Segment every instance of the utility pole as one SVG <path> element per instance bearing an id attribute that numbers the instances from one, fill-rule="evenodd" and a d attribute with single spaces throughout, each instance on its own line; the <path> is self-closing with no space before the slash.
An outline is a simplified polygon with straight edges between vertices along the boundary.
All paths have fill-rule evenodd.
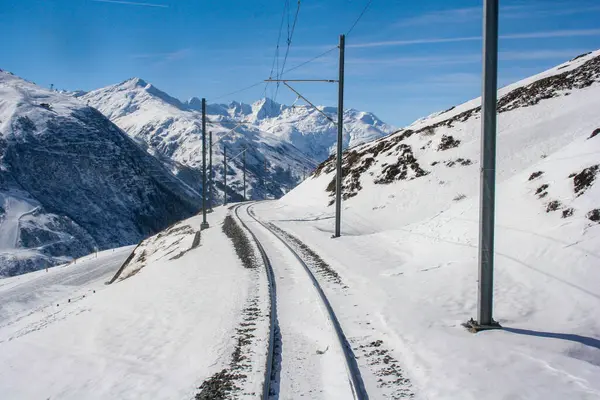
<path id="1" fill-rule="evenodd" d="M 338 112 L 337 127 L 338 129 L 336 163 L 336 195 L 335 206 L 336 210 L 335 219 L 335 229 L 334 238 L 339 237 L 341 232 L 341 206 L 342 172 L 343 116 L 344 77 L 345 35 L 341 34 L 339 40 L 339 76 L 338 80 L 328 79 L 268 79 L 264 82 L 281 82 L 292 91 L 300 98 L 307 102 L 315 111 L 321 114 L 332 123 L 337 124 L 330 116 L 317 107 L 304 96 L 288 84 L 288 82 L 321 82 L 338 83 Z"/>
<path id="2" fill-rule="evenodd" d="M 213 179 L 214 177 L 212 163 L 212 131 L 209 131 L 209 207 L 211 211 L 214 203 L 213 192 Z"/>
<path id="3" fill-rule="evenodd" d="M 340 51 L 339 58 L 338 100 L 338 119 L 337 126 L 338 130 L 337 141 L 336 172 L 336 196 L 335 205 L 336 209 L 335 220 L 335 232 L 334 237 L 340 237 L 341 231 L 341 214 L 342 182 L 342 151 L 343 129 L 343 115 L 344 111 L 343 107 L 344 87 L 344 71 L 345 35 L 340 35 L 340 42 L 339 47 Z"/>
<path id="4" fill-rule="evenodd" d="M 206 102 L 205 98 L 202 98 L 202 201 L 203 217 L 203 221 L 201 225 L 201 230 L 209 228 L 209 225 L 206 218 L 206 186 L 207 182 L 206 177 Z"/>
<path id="5" fill-rule="evenodd" d="M 293 186 L 293 178 L 290 164 L 288 164 L 287 174 L 288 178 L 287 192 L 290 192 Z"/>
<path id="6" fill-rule="evenodd" d="M 479 244 L 479 277 L 478 300 L 477 321 L 470 320 L 466 326 L 473 331 L 497 328 L 501 327 L 492 319 L 493 303 L 494 232 L 495 198 L 495 183 L 497 112 L 497 71 L 498 49 L 498 0 L 484 0 L 483 21 L 483 74 L 482 97 L 482 134 L 480 180 L 480 221 Z"/>
<path id="7" fill-rule="evenodd" d="M 246 147 L 243 152 L 243 200 L 246 201 Z"/>
<path id="8" fill-rule="evenodd" d="M 224 170 L 223 175 L 224 195 L 224 199 L 223 204 L 226 205 L 227 203 L 227 192 L 226 194 L 227 186 L 227 156 L 226 147 L 225 145 L 223 146 L 224 150 Z"/>
<path id="9" fill-rule="evenodd" d="M 267 170 L 268 172 L 267 165 L 267 160 L 265 156 L 264 161 L 264 191 L 265 189 L 264 199 L 267 200 Z"/>

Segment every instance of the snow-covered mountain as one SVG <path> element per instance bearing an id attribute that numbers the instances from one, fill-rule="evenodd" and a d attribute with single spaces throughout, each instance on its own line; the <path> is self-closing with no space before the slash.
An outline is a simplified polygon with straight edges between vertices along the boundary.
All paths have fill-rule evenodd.
<path id="1" fill-rule="evenodd" d="M 522 180 L 520 192 L 534 191 L 540 207 L 551 215 L 583 216 L 599 206 L 593 194 L 596 188 L 579 190 L 578 179 L 584 174 L 593 182 L 599 158 L 593 149 L 600 145 L 594 137 L 600 127 L 600 51 L 576 57 L 577 58 L 544 72 L 503 88 L 499 91 L 498 106 L 497 181 L 499 185 Z M 421 119 L 389 136 L 354 148 L 344 154 L 344 174 L 343 197 L 348 204 L 369 205 L 376 208 L 388 203 L 388 198 L 393 197 L 399 211 L 398 219 L 405 223 L 413 222 L 434 215 L 464 199 L 478 196 L 481 122 L 480 117 L 481 102 L 479 98 Z M 332 204 L 334 196 L 335 163 L 330 159 L 320 165 L 312 178 L 288 196 L 305 196 L 307 191 L 324 193 L 322 197 L 310 196 L 318 205 Z M 531 174 L 539 171 L 539 176 L 529 179 Z M 420 193 L 431 193 L 425 199 Z M 579 153 L 587 157 L 572 157 Z M 570 162 L 562 161 L 567 156 Z"/>
<path id="2" fill-rule="evenodd" d="M 125 131 L 151 154 L 157 158 L 175 174 L 190 185 L 199 189 L 201 185 L 202 146 L 201 133 L 201 120 L 200 101 L 196 99 L 183 103 L 137 77 L 119 84 L 92 91 L 79 99 L 85 103 L 95 107 Z M 238 123 L 233 117 L 217 113 L 220 108 L 210 105 L 208 109 L 209 123 L 207 127 L 213 134 L 213 169 L 215 186 L 214 203 L 222 203 L 223 179 L 223 150 L 227 147 L 228 156 L 227 181 L 228 201 L 241 200 L 243 192 L 243 156 L 239 153 L 246 148 L 247 182 L 247 198 L 280 197 L 316 166 L 317 162 L 305 155 L 291 144 L 250 125 L 243 125 L 230 132 Z"/>
<path id="3" fill-rule="evenodd" d="M 222 201 L 223 179 L 223 149 L 226 145 L 229 156 L 238 154 L 242 149 L 247 148 L 248 188 L 247 197 L 257 199 L 267 197 L 279 197 L 288 191 L 330 153 L 336 138 L 336 128 L 320 113 L 303 106 L 291 107 L 278 104 L 269 99 L 264 99 L 251 105 L 235 102 L 228 104 L 207 104 L 207 111 L 209 122 L 207 129 L 213 132 L 214 147 L 213 160 L 216 189 L 215 201 Z M 161 161 L 175 174 L 194 187 L 200 187 L 201 150 L 201 101 L 197 98 L 182 102 L 161 91 L 138 77 L 121 83 L 93 91 L 81 96 L 80 100 L 99 110 Z M 369 113 L 347 110 L 345 144 L 351 146 L 386 134 L 392 129 Z M 228 196 L 232 199 L 240 199 L 243 192 L 242 161 L 241 156 L 228 165 Z M 323 107 L 323 111 L 335 118 L 336 109 Z M 233 133 L 227 134 L 241 121 L 245 122 Z"/>
<path id="4" fill-rule="evenodd" d="M 191 215 L 199 209 L 200 199 L 196 192 L 171 174 L 98 111 L 65 94 L 49 91 L 0 69 L 0 275 L 14 275 L 62 262 L 101 249 L 134 243 L 146 236 L 162 229 L 176 221 Z"/>

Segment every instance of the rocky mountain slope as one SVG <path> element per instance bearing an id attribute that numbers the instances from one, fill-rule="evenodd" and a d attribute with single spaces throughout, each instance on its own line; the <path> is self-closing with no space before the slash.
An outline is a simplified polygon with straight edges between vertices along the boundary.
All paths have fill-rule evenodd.
<path id="1" fill-rule="evenodd" d="M 142 238 L 198 211 L 200 200 L 196 192 L 171 174 L 98 111 L 69 96 L 44 89 L 4 71 L 0 71 L 0 276 L 13 275 L 45 267 L 101 249 L 135 243 Z"/>
<path id="2" fill-rule="evenodd" d="M 321 114 L 304 106 L 290 107 L 278 104 L 267 98 L 250 105 L 234 102 L 227 104 L 207 104 L 208 124 L 207 129 L 213 132 L 214 147 L 213 152 L 214 178 L 216 185 L 215 202 L 222 202 L 223 180 L 223 148 L 228 147 L 229 156 L 238 154 L 242 149 L 247 148 L 247 197 L 257 199 L 281 196 L 293 187 L 329 154 L 336 139 L 336 128 Z M 182 102 L 161 91 L 138 77 L 121 83 L 93 91 L 79 97 L 80 100 L 98 109 L 168 167 L 174 173 L 193 187 L 200 187 L 201 149 L 201 101 L 197 98 Z M 347 122 L 345 138 L 345 145 L 350 146 L 390 133 L 391 128 L 369 113 L 347 110 L 346 114 Z M 240 200 L 243 192 L 242 161 L 241 156 L 228 165 L 227 178 L 228 198 Z M 336 109 L 324 108 L 325 112 L 335 117 Z M 233 134 L 228 132 L 237 126 Z"/>
<path id="3" fill-rule="evenodd" d="M 559 217 L 586 216 L 594 220 L 599 204 L 594 194 L 597 188 L 587 189 L 595 180 L 599 162 L 595 150 L 600 144 L 595 136 L 600 128 L 600 51 L 578 57 L 547 71 L 501 89 L 498 100 L 497 181 L 499 185 L 517 180 L 522 183 L 519 191 L 533 192 L 529 195 L 539 203 L 540 210 Z M 398 215 L 394 222 L 408 223 L 432 216 L 467 198 L 478 197 L 479 190 L 480 136 L 481 132 L 480 99 L 474 100 L 419 120 L 387 137 L 354 148 L 344 154 L 344 167 L 343 198 L 347 204 L 376 210 L 380 207 L 397 207 Z M 335 173 L 333 160 L 329 159 L 320 165 L 311 179 L 288 196 L 299 196 L 315 206 L 324 207 L 333 202 Z M 391 222 L 388 215 L 380 220 L 385 226 Z M 581 153 L 581 158 L 572 156 Z"/>

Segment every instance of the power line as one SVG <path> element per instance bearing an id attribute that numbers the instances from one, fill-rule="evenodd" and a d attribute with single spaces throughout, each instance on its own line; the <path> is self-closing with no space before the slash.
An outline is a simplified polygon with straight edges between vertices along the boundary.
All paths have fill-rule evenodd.
<path id="1" fill-rule="evenodd" d="M 364 8 L 358 17 L 352 25 L 350 29 L 347 31 L 346 36 L 348 36 L 352 31 L 364 15 L 370 6 L 373 0 L 369 0 Z"/>
<path id="2" fill-rule="evenodd" d="M 288 34 L 288 44 L 285 56 L 282 65 L 281 72 L 279 72 L 279 55 L 281 36 L 287 10 L 289 15 L 289 0 L 286 0 L 282 14 L 276 48 L 269 76 L 270 80 L 273 76 L 273 72 L 277 70 L 277 79 L 280 79 L 281 76 L 304 66 L 312 62 L 329 54 L 339 48 L 337 45 L 320 54 L 284 71 L 288 55 L 292 37 L 297 21 L 300 5 L 300 0 L 298 1 L 298 5 L 292 27 Z M 262 97 L 265 97 L 269 82 L 260 81 L 246 87 L 210 99 L 210 102 L 235 94 L 245 91 L 265 83 Z M 350 34 L 369 8 L 373 1 L 374 0 L 369 0 L 363 9 L 346 34 L 346 35 Z M 278 81 L 273 98 L 275 101 L 279 86 L 279 82 Z"/>
<path id="3" fill-rule="evenodd" d="M 281 68 L 280 72 L 278 71 L 277 79 L 281 78 L 284 72 L 292 41 L 293 36 L 297 22 L 300 8 L 300 0 L 297 1 L 297 7 L 292 26 L 290 31 L 289 15 L 290 9 L 289 4 L 289 0 L 286 2 L 288 11 L 288 30 L 287 45 L 285 54 Z M 279 82 L 277 82 L 274 99 L 275 101 L 277 96 L 279 87 Z"/>
<path id="4" fill-rule="evenodd" d="M 269 74 L 269 78 L 272 78 L 274 71 L 277 71 L 277 77 L 279 73 L 279 54 L 281 37 L 286 11 L 289 5 L 289 0 L 286 0 L 282 12 L 277 41 L 275 52 L 273 58 L 271 69 Z M 270 82 L 266 82 L 264 88 L 261 98 L 266 97 L 267 90 Z M 274 92 L 272 92 L 270 97 L 274 97 Z"/>
<path id="5" fill-rule="evenodd" d="M 300 6 L 300 0 L 298 0 L 296 12 L 294 19 L 294 21 L 292 27 L 291 32 L 288 33 L 287 46 L 286 52 L 284 58 L 281 69 L 282 72 L 278 75 L 281 77 L 283 75 L 285 67 L 292 41 L 293 36 L 297 22 Z M 288 20 L 288 24 L 289 26 L 289 22 Z"/>
<path id="6" fill-rule="evenodd" d="M 235 94 L 245 91 L 265 83 L 263 79 L 260 81 L 255 83 L 251 85 L 235 91 L 225 94 L 212 98 L 209 100 L 212 102 L 219 99 Z"/>
<path id="7" fill-rule="evenodd" d="M 293 67 L 287 70 L 282 73 L 283 74 L 290 72 L 303 66 L 320 58 L 338 49 L 338 47 L 336 46 L 312 58 Z"/>

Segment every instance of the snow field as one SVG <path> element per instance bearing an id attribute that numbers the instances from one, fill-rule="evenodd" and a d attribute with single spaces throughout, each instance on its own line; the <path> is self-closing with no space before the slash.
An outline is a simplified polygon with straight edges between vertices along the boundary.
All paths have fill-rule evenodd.
<path id="1" fill-rule="evenodd" d="M 220 206 L 210 216 L 211 228 L 202 232 L 201 246 L 176 259 L 162 258 L 147 265 L 132 277 L 108 286 L 76 302 L 65 305 L 57 316 L 14 339 L 16 327 L 5 326 L 0 329 L 2 340 L 0 344 L 1 373 L 0 392 L 9 399 L 49 398 L 72 399 L 136 399 L 146 397 L 158 399 L 193 398 L 201 381 L 228 366 L 235 343 L 234 331 L 241 318 L 242 308 L 252 288 L 250 272 L 243 269 L 228 239 L 221 231 L 220 224 L 227 210 Z M 193 217 L 185 222 L 197 229 L 202 217 Z M 41 311 L 32 310 L 31 318 L 44 319 Z M 104 277 L 110 276 L 119 266 L 115 265 Z M 248 376 L 251 381 L 261 381 L 262 377 Z M 121 259 L 129 255 L 125 250 Z"/>
<path id="2" fill-rule="evenodd" d="M 479 115 L 456 119 L 427 131 L 419 131 L 479 106 L 479 98 L 413 123 L 404 132 L 411 130 L 398 144 L 391 141 L 402 133 L 357 147 L 357 160 L 344 166 L 359 169 L 360 163 L 373 157 L 372 163 L 357 175 L 361 188 L 342 205 L 342 237 L 332 241 L 334 208 L 328 205 L 333 193 L 325 191 L 336 174 L 332 171 L 309 178 L 277 202 L 258 204 L 254 209 L 258 217 L 291 233 L 319 254 L 340 276 L 347 288 L 344 292 L 325 282 L 324 287 L 354 347 L 361 336 L 382 341 L 410 381 L 417 399 L 600 399 L 600 283 L 597 265 L 600 257 L 600 226 L 589 213 L 599 207 L 600 189 L 595 173 L 590 173 L 581 188 L 581 173 L 599 166 L 600 140 L 591 134 L 600 128 L 598 62 L 600 50 L 500 90 L 500 96 L 544 78 L 568 72 L 588 63 L 588 72 L 576 72 L 582 81 L 569 88 L 552 91 L 565 83 L 564 78 L 539 83 L 540 92 L 523 90 L 525 105 L 498 114 L 494 300 L 494 317 L 504 329 L 471 334 L 460 325 L 477 315 L 480 121 Z M 397 145 L 409 146 L 415 158 L 399 166 L 408 168 L 406 179 L 393 179 L 387 184 L 374 183 L 387 166 L 400 161 Z M 443 137 L 452 137 L 456 146 L 439 149 Z M 413 180 L 413 163 L 428 173 Z M 394 146 L 378 153 L 371 151 L 387 141 Z M 368 374 L 364 374 L 367 387 L 374 382 Z M 368 360 L 358 360 L 364 372 Z"/>
<path id="3" fill-rule="evenodd" d="M 330 240 L 333 219 L 311 220 L 323 215 L 322 211 L 306 215 L 308 221 L 281 221 L 298 218 L 299 208 L 261 204 L 254 207 L 258 217 L 273 221 L 305 242 L 338 272 L 349 287 L 350 296 L 338 296 L 331 290 L 327 293 L 341 321 L 361 321 L 351 309 L 364 310 L 369 314 L 368 324 L 390 348 L 413 383 L 417 397 L 434 399 L 477 398 L 495 399 L 518 398 L 560 399 L 569 398 L 600 398 L 600 385 L 596 377 L 600 373 L 599 302 L 596 248 L 600 247 L 600 230 L 581 217 L 570 223 L 564 223 L 558 215 L 549 222 L 545 212 L 535 197 L 530 200 L 531 193 L 523 193 L 515 200 L 516 189 L 510 188 L 499 195 L 495 284 L 495 317 L 507 330 L 473 335 L 459 325 L 476 314 L 477 268 L 477 204 L 475 199 L 456 205 L 452 210 L 421 222 L 384 231 L 363 209 L 346 206 L 344 210 L 342 238 Z M 364 335 L 357 324 L 346 324 L 347 335 L 352 338 Z M 509 225 L 520 220 L 521 224 Z"/>

